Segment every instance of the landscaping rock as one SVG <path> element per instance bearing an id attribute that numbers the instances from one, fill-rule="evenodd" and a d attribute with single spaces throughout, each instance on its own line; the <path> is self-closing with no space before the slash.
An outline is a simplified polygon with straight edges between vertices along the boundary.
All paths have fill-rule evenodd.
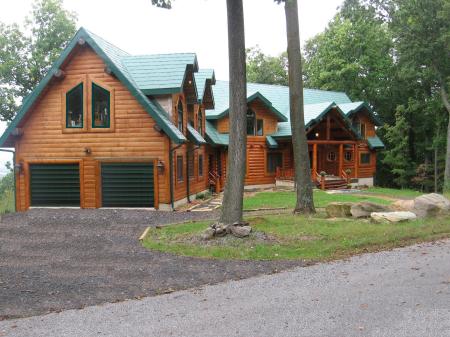
<path id="1" fill-rule="evenodd" d="M 412 211 L 419 217 L 430 217 L 435 216 L 439 214 L 446 213 L 450 212 L 450 201 L 443 196 L 435 193 L 427 194 L 418 197 L 414 199 L 414 206 Z"/>
<path id="2" fill-rule="evenodd" d="M 350 210 L 353 204 L 354 203 L 344 202 L 332 202 L 327 205 L 325 209 L 328 217 L 334 218 L 335 217 L 340 218 L 345 217 L 349 217 L 352 215 Z"/>
<path id="3" fill-rule="evenodd" d="M 391 204 L 391 208 L 396 211 L 412 211 L 414 207 L 414 200 L 398 200 Z"/>
<path id="4" fill-rule="evenodd" d="M 371 216 L 371 213 L 376 212 L 389 212 L 390 208 L 389 207 L 370 202 L 361 202 L 352 205 L 350 210 L 351 214 L 354 218 L 367 218 Z"/>
<path id="5" fill-rule="evenodd" d="M 208 228 L 202 232 L 201 237 L 201 239 L 205 241 L 210 240 L 214 237 L 215 231 L 213 228 L 210 227 Z"/>
<path id="6" fill-rule="evenodd" d="M 231 233 L 232 235 L 239 238 L 243 238 L 249 236 L 252 230 L 253 229 L 249 226 L 232 226 L 230 227 Z"/>
<path id="7" fill-rule="evenodd" d="M 377 222 L 391 222 L 393 223 L 405 221 L 412 220 L 416 219 L 417 217 L 415 213 L 407 211 L 399 211 L 397 212 L 374 212 L 370 214 L 371 218 Z"/>

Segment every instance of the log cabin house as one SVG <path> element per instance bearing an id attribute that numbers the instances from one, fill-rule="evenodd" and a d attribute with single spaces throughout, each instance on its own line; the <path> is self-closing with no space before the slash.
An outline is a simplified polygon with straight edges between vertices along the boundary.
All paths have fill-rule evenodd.
<path id="1" fill-rule="evenodd" d="M 228 120 L 228 82 L 215 80 L 214 70 L 199 69 L 195 53 L 132 56 L 85 29 L 81 28 L 43 79 L 29 96 L 25 98 L 19 111 L 0 139 L 0 147 L 15 148 L 16 209 L 23 212 L 31 207 L 74 207 L 89 208 L 112 207 L 139 207 L 169 210 L 189 201 L 208 189 L 222 190 L 225 184 L 229 127 Z M 324 171 L 329 179 L 371 185 L 376 167 L 376 151 L 384 146 L 375 133 L 375 127 L 379 122 L 368 104 L 364 102 L 352 102 L 345 93 L 305 89 L 305 118 L 311 162 L 311 177 L 313 182 L 319 181 L 318 174 Z M 267 186 L 292 178 L 292 158 L 288 87 L 248 83 L 248 132 L 246 186 Z"/>

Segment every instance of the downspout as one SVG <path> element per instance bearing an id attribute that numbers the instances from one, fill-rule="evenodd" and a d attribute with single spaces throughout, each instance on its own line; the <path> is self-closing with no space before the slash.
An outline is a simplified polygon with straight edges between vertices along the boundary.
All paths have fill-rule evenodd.
<path id="1" fill-rule="evenodd" d="M 174 193 L 173 182 L 174 178 L 173 173 L 173 152 L 177 149 L 183 145 L 184 144 L 180 144 L 173 148 L 172 147 L 172 142 L 170 138 L 169 139 L 169 168 L 170 184 L 169 182 L 170 190 L 170 201 L 172 209 L 173 211 L 174 209 Z"/>
<path id="2" fill-rule="evenodd" d="M 13 170 L 14 180 L 13 178 L 14 184 L 14 209 L 15 213 L 17 210 L 17 206 L 16 191 L 16 164 L 15 151 L 12 150 L 0 149 L 1 152 L 13 153 Z"/>

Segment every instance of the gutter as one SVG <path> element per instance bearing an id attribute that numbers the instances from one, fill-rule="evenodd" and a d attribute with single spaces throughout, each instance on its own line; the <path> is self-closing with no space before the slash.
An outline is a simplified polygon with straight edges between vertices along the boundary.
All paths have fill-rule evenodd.
<path id="1" fill-rule="evenodd" d="M 15 151 L 12 150 L 0 149 L 0 152 L 5 152 L 14 154 L 13 155 L 13 164 L 14 186 L 14 210 L 15 212 L 17 211 L 17 207 L 16 190 L 16 162 Z"/>

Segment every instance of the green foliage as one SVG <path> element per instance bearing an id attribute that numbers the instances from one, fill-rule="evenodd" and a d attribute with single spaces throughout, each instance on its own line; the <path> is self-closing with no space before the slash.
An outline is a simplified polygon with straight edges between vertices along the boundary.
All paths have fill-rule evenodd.
<path id="1" fill-rule="evenodd" d="M 0 120 L 9 121 L 13 118 L 18 109 L 17 102 L 22 100 L 32 91 L 47 72 L 68 42 L 76 32 L 76 15 L 63 9 L 62 0 L 36 0 L 30 17 L 26 19 L 23 32 L 17 24 L 7 25 L 0 22 Z"/>
<path id="2" fill-rule="evenodd" d="M 287 53 L 285 52 L 276 57 L 264 54 L 258 46 L 246 49 L 247 59 L 247 81 L 249 82 L 271 84 L 288 85 L 288 70 Z"/>
<path id="3" fill-rule="evenodd" d="M 154 5 L 161 8 L 171 9 L 172 5 L 172 0 L 150 0 L 152 1 L 152 5 Z"/>
<path id="4" fill-rule="evenodd" d="M 144 240 L 143 245 L 150 249 L 182 255 L 222 259 L 266 260 L 289 259 L 302 259 L 316 261 L 321 261 L 335 259 L 382 249 L 387 249 L 423 241 L 449 237 L 450 233 L 450 218 L 424 219 L 395 224 L 382 224 L 372 223 L 366 220 L 342 219 L 329 221 L 321 215 L 313 216 L 295 216 L 288 214 L 249 218 L 248 220 L 254 231 L 265 232 L 271 240 L 267 241 L 258 241 L 254 235 L 246 239 L 240 239 L 229 237 L 205 242 L 198 239 L 201 232 L 208 226 L 208 222 L 202 222 L 173 225 L 158 229 L 151 229 L 148 236 Z"/>
<path id="5" fill-rule="evenodd" d="M 9 173 L 0 179 L 0 214 L 12 212 L 14 211 L 14 177 L 13 172 L 9 172 Z"/>

